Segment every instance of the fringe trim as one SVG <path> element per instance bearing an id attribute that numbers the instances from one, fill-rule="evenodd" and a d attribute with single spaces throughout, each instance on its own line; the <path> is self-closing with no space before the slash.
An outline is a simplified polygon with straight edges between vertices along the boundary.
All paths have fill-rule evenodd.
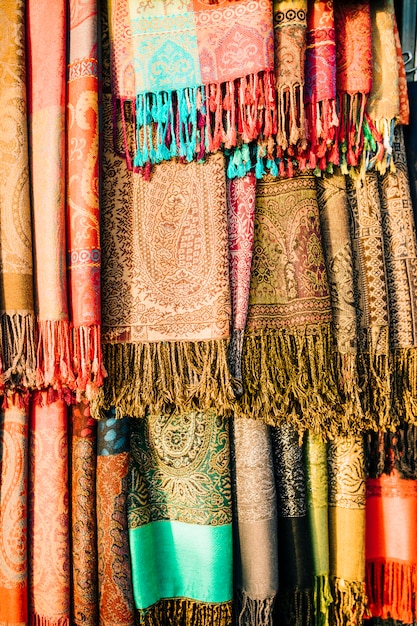
<path id="1" fill-rule="evenodd" d="M 364 121 L 366 104 L 370 94 L 360 93 L 351 94 L 347 93 L 338 93 L 340 115 L 339 113 L 339 125 L 336 134 L 336 141 L 338 145 L 339 155 L 339 162 L 342 174 L 353 174 L 353 168 L 357 168 L 360 164 L 360 159 L 365 145 L 373 145 L 374 139 L 372 135 L 367 134 L 367 139 L 368 143 L 365 144 L 365 126 Z"/>
<path id="2" fill-rule="evenodd" d="M 315 623 L 316 626 L 329 626 L 329 610 L 330 606 L 333 602 L 333 598 L 331 592 L 329 578 L 327 574 L 314 576 L 314 587 L 313 591 Z"/>
<path id="3" fill-rule="evenodd" d="M 230 373 L 233 378 L 233 386 L 236 397 L 239 398 L 244 394 L 242 371 L 242 356 L 244 340 L 244 329 L 234 329 L 230 340 L 228 352 L 228 361 Z"/>
<path id="4" fill-rule="evenodd" d="M 245 591 L 238 591 L 236 599 L 236 618 L 238 626 L 273 626 L 273 609 L 276 596 L 269 597 L 262 599 L 253 599 Z"/>
<path id="5" fill-rule="evenodd" d="M 30 619 L 30 626 L 70 626 L 70 617 L 49 617 L 41 616 L 37 614 L 31 614 Z"/>
<path id="6" fill-rule="evenodd" d="M 232 622 L 232 602 L 228 602 L 216 604 L 204 603 L 189 599 L 177 598 L 179 599 L 172 599 L 162 600 L 146 610 L 136 610 L 136 626 L 230 626 Z"/>
<path id="7" fill-rule="evenodd" d="M 366 561 L 366 587 L 369 600 L 368 607 L 372 617 L 379 617 L 383 619 L 390 619 L 399 620 L 405 623 L 410 624 L 416 621 L 416 603 L 417 575 L 417 564 L 391 561 L 391 560 Z"/>
<path id="8" fill-rule="evenodd" d="M 365 611 L 367 603 L 367 599 L 365 591 L 365 582 L 348 581 L 338 578 L 331 579 L 331 589 L 334 601 L 330 609 L 330 622 L 336 626 L 360 626 L 365 616 Z"/>
<path id="9" fill-rule="evenodd" d="M 128 416 L 142 418 L 149 411 L 153 413 L 165 413 L 173 410 L 184 411 L 195 409 L 204 411 L 213 408 L 224 413 L 231 410 L 234 396 L 227 358 L 227 340 L 212 340 L 201 342 L 172 342 L 103 344 L 104 360 L 108 375 L 103 388 L 91 404 L 92 415 L 99 418 L 103 411 L 115 407 L 116 417 Z"/>
<path id="10" fill-rule="evenodd" d="M 2 392 L 4 388 L 13 390 L 27 390 L 35 387 L 36 383 L 36 355 L 35 332 L 35 317 L 33 313 L 29 312 L 23 315 L 3 313 L 1 316 L 1 346 L 2 352 L 1 356 L 0 385 L 0 391 Z"/>
<path id="11" fill-rule="evenodd" d="M 366 430 L 372 427 L 372 422 L 364 412 L 362 407 L 361 396 L 362 390 L 360 384 L 357 366 L 357 353 L 338 353 L 337 355 L 337 368 L 339 379 L 339 387 L 343 400 L 343 411 L 340 417 L 339 427 L 341 436 L 349 436 L 357 432 L 359 423 L 361 429 Z"/>
<path id="12" fill-rule="evenodd" d="M 399 421 L 417 425 L 417 347 L 409 347 L 411 348 L 395 349 L 391 357 L 391 367 L 392 401 L 394 413 Z"/>
<path id="13" fill-rule="evenodd" d="M 37 359 L 36 384 L 38 388 L 46 387 L 50 386 L 56 389 L 66 387 L 71 390 L 75 388 L 75 378 L 72 366 L 71 329 L 68 321 L 38 320 Z"/>
<path id="14" fill-rule="evenodd" d="M 397 422 L 392 409 L 392 397 L 390 367 L 390 356 L 383 354 L 378 355 L 367 353 L 361 353 L 358 357 L 358 370 L 361 392 L 361 400 L 367 427 L 375 431 L 390 429 L 395 429 Z"/>
<path id="15" fill-rule="evenodd" d="M 330 437 L 336 436 L 340 429 L 339 414 L 342 402 L 337 383 L 336 360 L 334 354 L 330 322 L 314 328 L 263 330 L 256 334 L 246 332 L 245 337 L 242 364 L 245 392 L 240 402 L 235 409 L 238 416 L 259 419 L 273 425 L 290 422 L 301 434 L 309 429 L 316 434 L 325 434 Z M 356 428 L 361 428 L 357 422 Z"/>
<path id="16" fill-rule="evenodd" d="M 300 148 L 305 150 L 307 143 L 307 133 L 305 112 L 303 99 L 304 97 L 304 88 L 303 84 L 295 83 L 296 84 L 280 86 L 277 93 L 277 129 L 276 140 L 277 146 L 285 152 L 289 146 L 295 146 L 299 144 Z"/>
<path id="17" fill-rule="evenodd" d="M 104 379 L 107 375 L 106 371 L 104 367 L 101 343 L 101 326 L 96 324 L 89 326 L 80 326 L 73 329 L 73 370 L 76 378 L 75 381 L 76 401 L 79 402 L 85 396 L 86 400 L 91 400 L 97 395 L 99 388 L 103 385 Z"/>
<path id="18" fill-rule="evenodd" d="M 372 120 L 368 114 L 365 115 L 364 131 L 365 137 L 364 153 L 365 171 L 375 169 L 382 175 L 389 171 L 395 172 L 395 166 L 393 158 L 393 143 L 395 126 L 397 122 L 396 118 L 390 120 L 385 118 L 377 120 Z"/>
<path id="19" fill-rule="evenodd" d="M 313 589 L 289 589 L 281 588 L 279 592 L 275 605 L 275 613 L 278 619 L 277 624 L 284 624 L 287 626 L 311 626 L 315 622 L 314 609 L 314 593 Z"/>
<path id="20" fill-rule="evenodd" d="M 372 478 L 379 478 L 383 473 L 390 474 L 395 470 L 399 472 L 401 478 L 408 479 L 417 479 L 417 426 L 409 424 L 402 424 L 402 426 L 393 432 L 390 431 L 386 432 L 378 431 L 378 433 L 368 432 L 365 441 L 366 447 L 367 475 Z"/>
<path id="21" fill-rule="evenodd" d="M 267 138 L 275 134 L 277 129 L 275 87 L 273 70 L 266 70 L 261 72 L 221 84 L 214 84 L 138 95 L 132 109 L 135 125 L 135 140 L 129 140 L 126 123 L 124 101 L 120 101 L 127 166 L 136 169 L 176 157 L 191 161 L 196 158 L 200 160 L 208 153 L 216 152 L 220 147 L 231 148 L 242 143 L 246 144 L 260 137 Z M 135 147 L 135 155 L 131 154 L 132 143 Z"/>
<path id="22" fill-rule="evenodd" d="M 335 141 L 339 121 L 336 110 L 336 101 L 327 99 L 319 102 L 306 103 L 306 117 L 310 150 L 308 167 L 313 170 L 318 169 L 320 172 L 327 171 L 329 162 L 335 165 L 339 165 L 339 155 Z"/>

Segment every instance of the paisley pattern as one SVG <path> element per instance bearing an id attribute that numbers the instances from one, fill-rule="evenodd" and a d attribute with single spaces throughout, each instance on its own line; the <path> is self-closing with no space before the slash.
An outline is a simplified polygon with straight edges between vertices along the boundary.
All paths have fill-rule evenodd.
<path id="1" fill-rule="evenodd" d="M 278 516 L 287 518 L 304 517 L 307 512 L 306 478 L 305 474 L 303 456 L 303 449 L 300 444 L 298 434 L 290 425 L 277 428 L 272 428 L 272 435 L 275 473 L 277 489 L 277 500 Z"/>
<path id="2" fill-rule="evenodd" d="M 132 459 L 130 471 L 129 500 L 128 506 L 129 516 L 129 528 L 133 529 L 157 520 L 174 520 L 192 524 L 222 525 L 231 523 L 231 481 L 230 476 L 228 424 L 226 419 L 217 415 L 215 411 L 204 413 L 196 413 L 149 416 L 143 420 L 132 422 Z"/>

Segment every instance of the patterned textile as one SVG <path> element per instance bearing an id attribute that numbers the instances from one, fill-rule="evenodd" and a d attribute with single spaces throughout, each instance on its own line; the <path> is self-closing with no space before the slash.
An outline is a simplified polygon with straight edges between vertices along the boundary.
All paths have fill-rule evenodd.
<path id="1" fill-rule="evenodd" d="M 343 395 L 343 411 L 339 419 L 340 434 L 355 433 L 359 427 L 365 429 L 369 427 L 362 410 L 357 365 L 357 317 L 354 293 L 354 272 L 350 228 L 349 209 L 347 201 L 346 183 L 344 175 L 334 174 L 330 176 L 324 176 L 316 179 L 317 196 L 320 213 L 320 221 L 331 299 L 334 332 L 339 362 L 338 366 L 339 386 Z"/>
<path id="2" fill-rule="evenodd" d="M 99 137 L 98 116 L 97 8 L 95 0 L 80 3 L 76 0 L 69 0 L 69 56 L 67 98 L 68 121 L 67 134 L 67 187 L 68 263 L 71 320 L 73 325 L 73 345 L 74 371 L 78 396 L 85 392 L 89 398 L 103 382 L 104 371 L 102 361 L 100 338 L 101 313 L 100 308 L 100 244 L 98 192 L 98 141 Z"/>
<path id="3" fill-rule="evenodd" d="M 309 167 L 325 171 L 328 162 L 338 164 L 339 158 L 337 147 L 335 140 L 337 127 L 339 122 L 336 111 L 336 53 L 333 2 L 332 0 L 309 0 L 307 19 L 306 80 L 305 98 L 306 106 L 306 115 L 309 145 Z"/>
<path id="4" fill-rule="evenodd" d="M 99 608 L 100 626 L 135 626 L 132 586 L 132 575 L 129 550 L 127 514 L 127 487 L 129 460 L 129 442 L 130 424 L 128 418 L 117 419 L 110 413 L 98 423 L 97 438 L 97 471 L 96 475 L 97 511 L 98 570 Z"/>
<path id="5" fill-rule="evenodd" d="M 417 617 L 416 592 L 417 586 L 417 543 L 415 530 L 417 523 L 417 481 L 402 479 L 395 470 L 390 476 L 385 474 L 378 478 L 368 478 L 366 484 L 366 588 L 369 601 L 368 610 L 373 617 L 398 620 L 408 624 L 414 623 Z"/>
<path id="6" fill-rule="evenodd" d="M 334 5 L 336 40 L 336 86 L 340 109 L 338 139 L 340 163 L 343 173 L 347 173 L 350 168 L 358 165 L 365 141 L 363 123 L 366 103 L 372 88 L 372 29 L 369 0 L 335 0 Z"/>
<path id="7" fill-rule="evenodd" d="M 30 547 L 29 607 L 31 624 L 41 624 L 45 626 L 70 626 L 70 552 L 69 517 L 68 462 L 68 442 L 67 405 L 61 400 L 47 402 L 47 392 L 36 392 L 30 411 L 30 456 L 29 489 L 30 517 L 29 535 Z"/>
<path id="8" fill-rule="evenodd" d="M 331 608 L 330 621 L 338 626 L 358 626 L 362 620 L 366 603 L 365 588 L 365 482 L 363 441 L 360 436 L 348 438 L 337 438 L 328 445 L 329 507 L 330 576 L 334 603 Z"/>
<path id="9" fill-rule="evenodd" d="M 247 317 L 254 236 L 255 201 L 256 195 L 256 181 L 255 176 L 251 173 L 242 178 L 227 181 L 228 240 L 229 244 L 229 273 L 231 290 L 232 312 L 232 335 L 229 350 L 229 364 L 235 387 L 235 393 L 241 395 L 243 391 L 242 384 L 241 357 L 242 359 L 243 340 Z"/>
<path id="10" fill-rule="evenodd" d="M 276 606 L 277 623 L 292 626 L 308 626 L 314 623 L 314 605 L 312 549 L 307 508 L 307 488 L 302 446 L 297 433 L 289 424 L 278 428 L 272 428 L 272 436 L 277 495 L 278 531 L 278 554 L 280 585 Z"/>
<path id="11" fill-rule="evenodd" d="M 118 415 L 143 416 L 148 408 L 158 410 L 193 406 L 227 408 L 233 397 L 227 363 L 227 340 L 230 330 L 230 290 L 228 273 L 226 191 L 223 156 L 219 153 L 198 164 L 164 163 L 156 167 L 151 181 L 144 181 L 140 175 L 128 172 L 125 163 L 114 153 L 111 135 L 111 104 L 107 97 L 102 217 L 103 247 L 103 337 L 106 368 L 109 374 L 99 404 L 108 408 L 115 406 Z"/>
<path id="12" fill-rule="evenodd" d="M 20 407 L 9 399 L 7 407 L 3 408 L 0 414 L 0 568 L 0 626 L 25 626 L 28 622 L 28 573 L 27 550 L 27 481 L 28 459 L 28 417 L 26 409 Z"/>
<path id="13" fill-rule="evenodd" d="M 65 83 L 66 61 L 66 3 L 62 0 L 51 5 L 48 1 L 28 0 L 27 5 L 28 45 L 28 75 L 29 85 L 28 96 L 29 110 L 31 183 L 33 218 L 36 306 L 38 321 L 37 356 L 37 372 L 36 383 L 38 387 L 73 388 L 75 383 L 72 360 L 71 339 L 68 316 L 66 269 L 65 209 Z M 48 38 L 44 32 L 46 23 L 48 30 Z"/>
<path id="14" fill-rule="evenodd" d="M 113 0 L 109 3 L 114 95 L 121 101 L 121 113 L 124 118 L 124 104 L 128 98 L 133 105 L 136 131 L 133 166 L 140 167 L 179 156 L 189 161 L 195 158 L 202 159 L 206 153 L 217 151 L 222 145 L 228 148 L 257 139 L 272 137 L 275 124 L 276 107 L 273 80 L 273 48 L 272 3 L 265 0 L 236 0 L 232 2 L 213 3 L 208 0 L 197 0 L 187 3 L 176 0 L 168 4 L 152 0 L 145 5 L 137 0 Z M 126 140 L 125 147 L 128 153 L 131 149 Z M 132 99 L 131 90 L 134 89 L 136 98 Z"/>
<path id="15" fill-rule="evenodd" d="M 406 73 L 398 27 L 395 12 L 393 16 L 394 26 L 394 33 L 399 77 L 398 75 L 399 97 L 399 111 L 398 124 L 403 125 L 408 125 L 410 120 L 410 106 L 408 94 L 407 78 Z"/>
<path id="16" fill-rule="evenodd" d="M 137 621 L 141 625 L 165 624 L 168 615 L 171 623 L 186 626 L 209 624 L 216 626 L 228 626 L 231 622 L 232 578 L 232 517 L 228 422 L 213 410 L 209 412 L 148 416 L 143 420 L 132 420 L 131 458 L 128 511 L 133 584 Z"/>
<path id="17" fill-rule="evenodd" d="M 314 605 L 315 625 L 320 626 L 329 626 L 329 608 L 332 601 L 329 582 L 329 546 L 328 523 L 328 483 L 327 460 L 327 446 L 321 437 L 308 433 L 304 445 L 304 459 L 306 478 L 307 496 L 307 509 L 312 550 L 312 555 L 314 582 Z"/>
<path id="18" fill-rule="evenodd" d="M 33 274 L 28 151 L 26 108 L 25 2 L 21 0 L 12 0 L 1 3 L 0 12 L 0 78 L 1 82 L 0 97 L 0 106 L 2 113 L 0 124 L 0 268 L 1 285 L 0 296 L 1 332 L 0 339 L 0 392 L 5 384 L 12 389 L 32 387 L 35 383 L 36 369 L 36 351 L 34 333 Z"/>
<path id="19" fill-rule="evenodd" d="M 98 607 L 97 554 L 96 504 L 96 454 L 97 422 L 90 416 L 89 403 L 81 402 L 72 407 L 72 415 L 71 476 L 72 549 L 72 613 L 74 626 L 93 626 L 97 625 Z"/>
<path id="20" fill-rule="evenodd" d="M 232 457 L 234 506 L 234 569 L 235 611 L 241 626 L 272 626 L 272 609 L 278 590 L 278 547 L 276 494 L 270 428 L 259 421 L 237 418 L 233 420 Z"/>
<path id="21" fill-rule="evenodd" d="M 301 431 L 310 428 L 317 432 L 325 428 L 330 432 L 337 428 L 334 410 L 338 398 L 332 349 L 330 299 L 325 265 L 322 250 L 318 209 L 313 175 L 303 175 L 288 179 L 265 178 L 257 184 L 254 255 L 252 267 L 249 310 L 243 357 L 243 374 L 245 390 L 240 407 L 243 415 L 256 417 L 273 424 L 289 420 Z"/>

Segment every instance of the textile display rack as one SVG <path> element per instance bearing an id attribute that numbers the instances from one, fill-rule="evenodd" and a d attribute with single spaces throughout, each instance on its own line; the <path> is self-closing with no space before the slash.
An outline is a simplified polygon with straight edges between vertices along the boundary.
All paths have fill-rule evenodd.
<path id="1" fill-rule="evenodd" d="M 416 3 L 412 0 L 6 0 L 0 2 L 0 626 L 414 626 L 417 622 L 417 174 Z"/>

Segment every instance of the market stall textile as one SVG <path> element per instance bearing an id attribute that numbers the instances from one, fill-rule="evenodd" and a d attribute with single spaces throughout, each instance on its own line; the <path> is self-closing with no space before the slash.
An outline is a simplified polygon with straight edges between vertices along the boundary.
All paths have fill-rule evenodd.
<path id="1" fill-rule="evenodd" d="M 229 422 L 211 409 L 207 413 L 196 412 L 148 416 L 142 420 L 132 420 L 131 449 L 131 463 L 129 475 L 128 515 L 133 587 L 138 624 L 157 625 L 169 622 L 192 626 L 211 624 L 215 626 L 228 626 L 231 622 L 232 598 L 232 512 L 229 439 Z"/>

